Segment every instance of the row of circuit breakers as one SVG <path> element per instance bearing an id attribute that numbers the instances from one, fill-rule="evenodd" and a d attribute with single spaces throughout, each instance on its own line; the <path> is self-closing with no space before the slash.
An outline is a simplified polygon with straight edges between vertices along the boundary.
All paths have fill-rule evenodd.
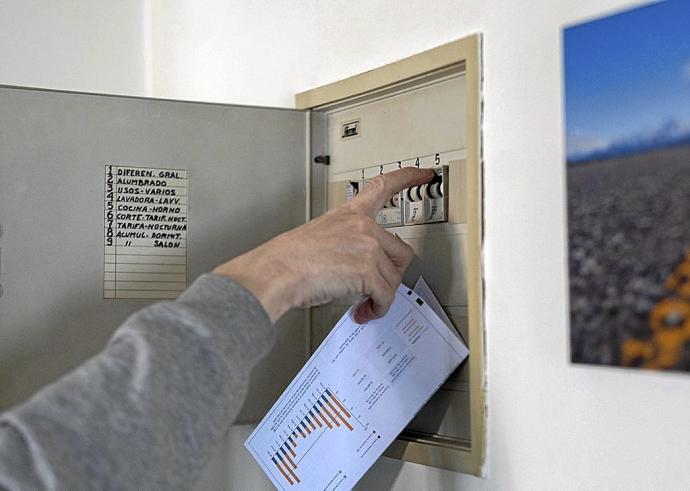
<path id="1" fill-rule="evenodd" d="M 441 222 L 446 222 L 448 218 L 448 166 L 444 165 L 434 170 L 436 175 L 429 183 L 405 189 L 394 195 L 391 199 L 377 215 L 376 222 L 385 227 L 392 227 L 406 225 L 414 225 Z M 351 200 L 367 184 L 367 180 L 360 181 L 350 181 L 346 183 L 347 200 Z"/>

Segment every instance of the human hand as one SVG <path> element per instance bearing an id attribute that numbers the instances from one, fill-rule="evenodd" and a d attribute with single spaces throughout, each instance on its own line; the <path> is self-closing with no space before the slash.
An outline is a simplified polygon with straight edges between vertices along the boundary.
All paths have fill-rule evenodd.
<path id="1" fill-rule="evenodd" d="M 353 200 L 299 227 L 279 235 L 260 246 L 216 268 L 214 273 L 232 278 L 252 292 L 264 307 L 273 323 L 292 307 L 308 307 L 324 304 L 335 298 L 351 294 L 361 293 L 369 297 L 360 304 L 355 313 L 355 321 L 363 323 L 384 315 L 390 306 L 405 271 L 414 257 L 413 249 L 397 237 L 384 230 L 374 220 L 377 213 L 394 194 L 405 188 L 429 182 L 435 174 L 429 169 L 406 168 L 371 179 L 366 186 Z"/>

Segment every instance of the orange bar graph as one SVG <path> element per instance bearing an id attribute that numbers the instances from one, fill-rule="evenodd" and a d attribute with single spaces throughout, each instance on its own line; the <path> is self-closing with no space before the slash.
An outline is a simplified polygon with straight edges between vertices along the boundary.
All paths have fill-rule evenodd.
<path id="1" fill-rule="evenodd" d="M 281 473 L 285 478 L 292 486 L 295 482 L 299 483 L 300 481 L 299 477 L 295 474 L 290 466 L 283 459 L 279 453 L 276 453 L 272 460 Z M 296 464 L 286 454 L 285 456 L 295 470 L 297 468 Z"/>
<path id="2" fill-rule="evenodd" d="M 351 431 L 353 431 L 353 428 L 349 423 L 346 418 L 345 419 L 341 413 L 336 411 L 337 416 L 338 416 L 346 427 Z"/>
<path id="3" fill-rule="evenodd" d="M 301 482 L 297 475 L 293 472 L 294 471 L 287 466 L 286 467 L 286 468 L 288 472 L 297 483 Z"/>
<path id="4" fill-rule="evenodd" d="M 327 399 L 326 398 L 326 403 L 333 413 L 340 417 L 339 419 L 343 420 L 342 419 L 342 418 L 332 403 Z"/>
<path id="5" fill-rule="evenodd" d="M 306 430 L 307 434 L 311 434 L 311 432 L 308 426 L 303 422 L 301 423 L 305 430 Z"/>
<path id="6" fill-rule="evenodd" d="M 296 422 L 291 434 L 287 436 L 283 442 L 278 444 L 278 450 L 271 459 L 287 482 L 291 485 L 301 482 L 297 474 L 298 470 L 297 462 L 302 460 L 314 445 L 306 442 L 298 447 L 297 440 L 300 436 L 307 440 L 312 433 L 321 433 L 321 429 L 325 431 L 323 423 L 330 429 L 343 425 L 351 431 L 355 431 L 350 421 L 352 415 L 333 392 L 326 388 L 317 397 L 314 393 L 315 401 L 312 406 L 304 411 L 301 419 Z M 300 457 L 296 457 L 299 451 Z"/>
<path id="7" fill-rule="evenodd" d="M 312 417 L 316 422 L 318 426 L 318 427 L 322 428 L 323 426 L 320 421 L 319 418 L 317 418 L 311 410 L 309 412 Z"/>
<path id="8" fill-rule="evenodd" d="M 353 428 L 342 415 L 340 412 L 338 412 L 330 401 L 327 400 L 326 402 L 331 409 L 338 417 L 343 423 L 350 431 L 353 431 Z"/>
<path id="9" fill-rule="evenodd" d="M 324 413 L 331 418 L 337 427 L 340 427 L 340 424 L 336 418 L 332 415 L 330 413 L 326 407 L 322 405 L 321 404 L 321 408 Z"/>
<path id="10" fill-rule="evenodd" d="M 338 399 L 335 395 L 331 394 L 329 390 L 329 394 L 334 401 L 343 412 L 348 419 L 352 416 L 350 414 Z"/>
<path id="11" fill-rule="evenodd" d="M 319 415 L 326 424 L 329 429 L 332 429 L 332 426 L 328 420 L 323 414 L 322 412 L 315 407 L 316 410 L 318 415 Z"/>
<path id="12" fill-rule="evenodd" d="M 293 485 L 294 483 L 275 459 L 274 457 L 273 459 L 272 459 L 275 465 L 290 485 Z"/>

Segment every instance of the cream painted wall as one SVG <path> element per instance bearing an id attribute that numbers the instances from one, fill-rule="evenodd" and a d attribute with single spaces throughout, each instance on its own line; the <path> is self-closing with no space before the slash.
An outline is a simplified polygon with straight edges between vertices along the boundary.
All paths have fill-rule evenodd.
<path id="1" fill-rule="evenodd" d="M 623 0 L 538 0 L 372 1 L 204 2 L 169 0 L 154 3 L 154 86 L 156 95 L 250 104 L 291 105 L 295 92 L 340 79 L 480 30 L 484 34 L 485 100 L 484 136 L 486 203 L 486 307 L 489 437 L 485 480 L 382 459 L 364 479 L 360 489 L 620 489 L 690 489 L 690 423 L 690 376 L 570 365 L 568 358 L 565 221 L 560 26 L 640 3 Z M 230 489 L 271 489 L 266 480 L 258 475 L 240 445 L 249 428 L 236 428 L 227 442 L 225 460 Z"/>
<path id="2" fill-rule="evenodd" d="M 477 19 L 479 2 L 462 4 L 455 1 L 439 0 L 430 3 L 422 0 L 382 1 L 351 0 L 347 2 L 334 2 L 314 0 L 262 1 L 243 1 L 207 0 L 202 4 L 189 0 L 152 0 L 154 87 L 156 96 L 198 99 L 248 104 L 292 107 L 294 94 L 298 91 L 338 79 L 435 46 L 456 38 L 464 19 Z"/>
<path id="3" fill-rule="evenodd" d="M 148 2 L 140 0 L 119 0 L 115 1 L 97 0 L 0 0 L 0 84 L 119 94 L 144 95 L 149 93 L 149 37 Z"/>

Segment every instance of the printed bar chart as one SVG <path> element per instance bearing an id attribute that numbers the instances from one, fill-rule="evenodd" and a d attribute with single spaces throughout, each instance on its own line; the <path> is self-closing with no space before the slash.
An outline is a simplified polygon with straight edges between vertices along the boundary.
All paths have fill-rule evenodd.
<path id="1" fill-rule="evenodd" d="M 296 422 L 285 439 L 281 442 L 270 459 L 290 486 L 301 482 L 298 476 L 298 462 L 309 452 L 323 432 L 341 428 L 346 431 L 355 431 L 350 421 L 352 416 L 345 406 L 330 389 L 326 388 L 316 397 L 315 402 L 305 410 L 301 420 Z M 305 447 L 303 452 L 301 447 Z"/>
<path id="2" fill-rule="evenodd" d="M 359 325 L 353 318 L 354 306 L 343 316 L 249 437 L 245 444 L 277 489 L 339 491 L 352 488 L 449 375 L 468 354 L 467 348 L 426 302 L 402 284 L 396 291 L 396 297 L 387 315 L 383 318 Z"/>

